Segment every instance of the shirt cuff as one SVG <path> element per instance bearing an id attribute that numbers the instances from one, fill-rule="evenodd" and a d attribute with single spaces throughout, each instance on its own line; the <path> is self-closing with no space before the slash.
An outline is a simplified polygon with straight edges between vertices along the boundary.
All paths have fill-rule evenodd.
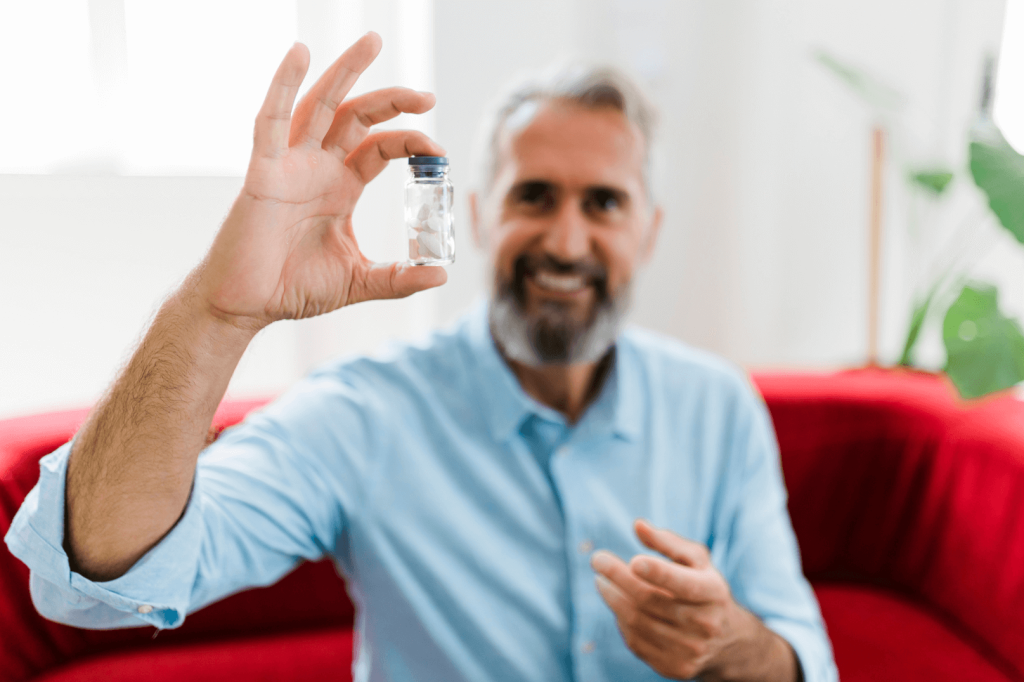
<path id="1" fill-rule="evenodd" d="M 823 628 L 812 628 L 808 624 L 781 619 L 765 619 L 765 625 L 787 641 L 795 652 L 802 669 L 804 682 L 838 682 L 838 672 L 835 666 L 830 643 Z"/>
<path id="2" fill-rule="evenodd" d="M 25 499 L 14 519 L 5 540 L 12 554 L 28 566 L 31 572 L 30 584 L 34 603 L 42 615 L 66 624 L 100 628 L 151 625 L 161 629 L 180 626 L 187 612 L 196 575 L 203 532 L 197 501 L 199 495 L 194 487 L 183 516 L 166 536 L 121 577 L 106 582 L 94 582 L 71 570 L 68 558 L 63 549 L 66 469 L 73 440 L 40 460 L 40 480 Z"/>

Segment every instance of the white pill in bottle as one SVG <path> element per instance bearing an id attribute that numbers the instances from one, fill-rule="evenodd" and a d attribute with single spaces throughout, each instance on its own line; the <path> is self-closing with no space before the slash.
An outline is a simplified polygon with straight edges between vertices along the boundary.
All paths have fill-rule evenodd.
<path id="1" fill-rule="evenodd" d="M 455 259 L 453 208 L 453 186 L 448 178 L 449 164 L 447 157 L 411 156 L 408 165 L 409 172 L 405 187 L 405 220 L 409 244 L 409 262 L 416 265 L 441 265 L 453 263 Z"/>

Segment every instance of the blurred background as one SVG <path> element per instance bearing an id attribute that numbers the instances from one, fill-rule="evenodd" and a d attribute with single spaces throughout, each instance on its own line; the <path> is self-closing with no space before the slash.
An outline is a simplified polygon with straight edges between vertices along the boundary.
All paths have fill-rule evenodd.
<path id="1" fill-rule="evenodd" d="M 1024 316 L 1024 248 L 998 224 L 967 170 L 969 131 L 980 115 L 986 63 L 995 63 L 991 112 L 1011 145 L 1024 150 L 1024 0 L 545 0 L 500 3 L 465 0 L 200 0 L 62 0 L 42 3 L 0 2 L 0 291 L 0 417 L 89 404 L 99 396 L 163 299 L 202 256 L 241 185 L 251 145 L 252 123 L 276 66 L 293 40 L 305 42 L 313 55 L 307 87 L 348 44 L 371 28 L 383 36 L 384 50 L 356 87 L 356 93 L 396 84 L 435 91 L 439 105 L 425 117 L 400 117 L 392 126 L 420 128 L 447 147 L 456 188 L 458 256 L 445 287 L 401 301 L 358 305 L 315 320 L 278 323 L 262 333 L 246 354 L 228 392 L 231 396 L 274 395 L 330 356 L 372 351 L 391 338 L 409 338 L 450 323 L 487 292 L 486 263 L 469 239 L 465 199 L 473 183 L 473 156 L 480 115 L 510 77 L 558 60 L 581 59 L 618 64 L 643 82 L 661 111 L 657 192 L 667 214 L 659 246 L 638 287 L 633 320 L 754 369 L 826 369 L 861 365 L 868 356 L 869 239 L 872 129 L 885 131 L 878 359 L 891 364 L 900 359 L 914 307 L 955 259 L 970 256 L 960 270 L 998 285 L 1000 308 L 1013 318 Z M 406 246 L 402 216 L 403 165 L 395 163 L 368 188 L 356 214 L 356 232 L 367 256 L 380 260 L 403 259 Z M 936 370 L 946 363 L 940 312 L 921 327 L 916 363 Z M 938 193 L 911 177 L 953 173 Z"/>

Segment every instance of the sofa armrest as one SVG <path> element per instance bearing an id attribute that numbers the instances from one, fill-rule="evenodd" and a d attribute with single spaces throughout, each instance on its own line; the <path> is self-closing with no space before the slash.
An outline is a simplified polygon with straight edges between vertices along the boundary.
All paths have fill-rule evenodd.
<path id="1" fill-rule="evenodd" d="M 24 680 L 83 656 L 160 647 L 187 642 L 204 642 L 262 634 L 326 628 L 351 628 L 355 613 L 343 583 L 330 560 L 304 564 L 272 587 L 244 591 L 191 615 L 181 629 L 162 631 L 157 639 L 153 628 L 107 631 L 82 630 L 47 621 L 35 611 L 29 594 L 29 570 L 0 543 L 0 652 L 0 680 Z M 0 538 L 6 533 L 19 506 L 39 478 L 38 460 L 70 439 L 87 415 L 87 409 L 0 421 Z M 241 420 L 250 410 L 264 405 L 266 400 L 225 402 L 217 412 L 211 432 L 214 437 L 220 430 Z"/>
<path id="2" fill-rule="evenodd" d="M 961 402 L 944 379 L 916 372 L 864 370 L 824 376 L 764 376 L 756 377 L 775 423 L 790 500 L 789 508 L 802 553 L 805 573 L 813 580 L 845 580 L 889 587 L 928 605 L 994 655 L 1024 676 L 1024 628 L 1020 628 L 1020 614 L 1024 612 L 1024 403 L 1008 395 L 971 403 Z"/>

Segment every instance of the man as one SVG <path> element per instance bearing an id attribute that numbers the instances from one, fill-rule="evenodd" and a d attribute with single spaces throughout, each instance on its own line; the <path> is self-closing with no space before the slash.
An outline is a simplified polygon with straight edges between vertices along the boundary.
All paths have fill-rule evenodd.
<path id="1" fill-rule="evenodd" d="M 396 87 L 345 100 L 347 91 L 380 50 L 380 38 L 371 32 L 346 51 L 291 112 L 309 54 L 297 43 L 281 63 L 256 122 L 253 154 L 242 191 L 204 260 L 163 306 L 134 356 L 73 441 L 42 461 L 40 481 L 13 523 L 6 542 L 32 568 L 32 598 L 45 616 L 83 627 L 178 626 L 186 614 L 236 590 L 276 581 L 302 559 L 335 556 L 359 608 L 357 680 L 643 680 L 650 679 L 835 680 L 830 650 L 812 593 L 801 574 L 768 417 L 741 377 L 713 358 L 639 331 L 618 333 L 634 275 L 653 248 L 661 218 L 647 190 L 651 113 L 634 87 L 610 73 L 584 73 L 518 92 L 498 114 L 487 181 L 472 202 L 476 232 L 491 257 L 496 284 L 490 304 L 427 343 L 326 367 L 204 451 L 206 431 L 238 360 L 257 331 L 276 320 L 315 316 L 359 301 L 402 296 L 445 283 L 443 269 L 371 264 L 357 249 L 350 218 L 362 189 L 393 157 L 445 154 L 434 141 L 411 131 L 372 132 L 371 127 L 402 112 L 421 113 L 433 106 L 433 96 Z"/>

